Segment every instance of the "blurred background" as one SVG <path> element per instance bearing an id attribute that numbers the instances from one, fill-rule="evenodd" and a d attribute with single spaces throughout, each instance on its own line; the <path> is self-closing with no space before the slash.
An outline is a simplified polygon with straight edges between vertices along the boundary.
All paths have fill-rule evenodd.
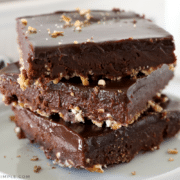
<path id="1" fill-rule="evenodd" d="M 176 53 L 178 60 L 180 56 L 180 4 L 180 0 L 87 0 L 27 0 L 0 0 L 0 58 L 7 57 L 14 61 L 18 60 L 19 54 L 18 56 L 17 45 L 16 25 L 15 18 L 19 16 L 39 14 L 51 12 L 59 10 L 73 10 L 78 7 L 84 9 L 107 9 L 111 10 L 114 6 L 124 10 L 129 11 L 129 10 L 134 11 L 140 14 L 145 14 L 147 18 L 153 20 L 157 24 L 168 31 L 174 36 L 176 47 Z M 175 72 L 177 77 L 180 73 L 180 64 L 179 62 L 177 68 Z"/>

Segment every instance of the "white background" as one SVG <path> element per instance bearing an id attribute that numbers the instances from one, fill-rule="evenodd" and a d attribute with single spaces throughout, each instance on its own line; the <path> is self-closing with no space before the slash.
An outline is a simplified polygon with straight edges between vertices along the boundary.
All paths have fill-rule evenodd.
<path id="1" fill-rule="evenodd" d="M 177 60 L 180 56 L 180 0 L 75 0 L 25 0 L 21 1 L 13 1 L 9 2 L 5 1 L 0 4 L 0 56 L 4 55 L 10 58 L 14 61 L 18 60 L 18 54 L 17 47 L 15 22 L 15 18 L 19 16 L 38 14 L 51 12 L 59 10 L 72 10 L 77 7 L 85 9 L 111 9 L 114 7 L 118 7 L 125 10 L 131 10 L 141 14 L 145 14 L 147 18 L 152 19 L 154 22 L 168 31 L 174 36 L 176 46 L 176 50 Z M 179 62 L 176 71 L 176 84 L 170 87 L 175 87 L 176 91 L 172 91 L 178 96 L 180 88 L 179 84 L 180 78 L 179 79 L 180 71 L 180 64 Z M 179 170 L 169 172 L 168 177 L 166 175 L 156 178 L 159 179 L 178 179 L 180 173 Z M 167 91 L 171 92 L 172 88 Z"/>

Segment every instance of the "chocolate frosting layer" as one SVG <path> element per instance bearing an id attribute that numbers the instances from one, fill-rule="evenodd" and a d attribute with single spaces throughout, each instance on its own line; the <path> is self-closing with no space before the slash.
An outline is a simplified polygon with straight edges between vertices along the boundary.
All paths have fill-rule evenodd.
<path id="1" fill-rule="evenodd" d="M 157 149 L 159 145 L 165 138 L 174 136 L 180 129 L 180 103 L 176 101 L 169 101 L 163 104 L 160 99 L 159 103 L 164 109 L 163 113 L 158 113 L 151 110 L 146 111 L 137 121 L 127 127 L 123 127 L 115 131 L 104 126 L 100 128 L 94 125 L 89 120 L 84 124 L 75 124 L 67 123 L 55 116 L 50 119 L 40 116 L 26 109 L 21 108 L 17 106 L 12 108 L 15 113 L 15 122 L 17 126 L 21 128 L 22 137 L 25 136 L 32 142 L 39 143 L 44 149 L 47 158 L 55 159 L 55 162 L 63 166 L 74 167 L 78 168 L 79 167 L 85 168 L 91 171 L 98 171 L 98 167 L 121 162 L 128 162 L 141 150 L 150 150 Z"/>
<path id="2" fill-rule="evenodd" d="M 5 69 L 0 72 L 0 90 L 4 97 L 4 102 L 9 105 L 13 102 L 19 103 L 23 107 L 25 107 L 37 112 L 44 116 L 49 116 L 55 113 L 59 114 L 65 121 L 76 122 L 84 122 L 86 118 L 90 119 L 98 126 L 102 126 L 106 120 L 106 125 L 116 129 L 120 127 L 131 123 L 139 117 L 141 113 L 147 109 L 149 100 L 152 100 L 153 96 L 165 87 L 173 76 L 173 71 L 169 70 L 169 66 L 165 65 L 147 76 L 140 76 L 138 79 L 124 78 L 117 82 L 107 81 L 106 86 L 93 86 L 93 82 L 90 86 L 86 87 L 81 84 L 67 81 L 58 83 L 58 84 L 49 83 L 46 90 L 43 90 L 35 85 L 27 88 L 24 92 L 17 82 L 19 71 L 18 63 L 10 65 Z"/>
<path id="3" fill-rule="evenodd" d="M 30 16 L 17 18 L 17 24 L 18 40 L 22 54 L 22 58 L 21 63 L 24 69 L 23 74 L 25 78 L 31 79 L 45 78 L 52 79 L 75 75 L 88 78 L 89 74 L 95 77 L 103 76 L 112 79 L 115 77 L 120 77 L 130 75 L 135 71 L 139 72 L 143 69 L 148 69 L 152 66 L 154 70 L 161 65 L 174 63 L 176 60 L 174 53 L 174 45 L 172 35 L 167 32 L 150 21 L 133 12 L 93 10 L 83 15 L 78 11 L 60 11 L 55 13 L 35 16 Z M 51 37 L 54 31 L 63 33 L 55 38 Z M 80 25 L 81 31 L 76 30 L 77 26 L 76 27 L 77 20 L 84 25 Z M 28 30 L 29 26 L 36 29 L 36 33 L 32 33 Z M 67 26 L 67 21 L 63 21 L 62 17 L 70 18 L 71 20 Z M 92 17 L 87 20 L 87 14 L 88 14 Z M 25 18 L 27 24 L 22 22 Z"/>

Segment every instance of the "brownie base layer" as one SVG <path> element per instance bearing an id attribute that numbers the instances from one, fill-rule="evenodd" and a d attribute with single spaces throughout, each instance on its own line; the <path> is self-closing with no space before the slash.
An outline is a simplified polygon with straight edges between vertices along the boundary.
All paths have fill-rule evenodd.
<path id="1" fill-rule="evenodd" d="M 127 78 L 123 78 L 117 82 L 107 81 L 105 86 L 92 86 L 85 87 L 79 83 L 70 83 L 69 81 L 61 82 L 55 85 L 53 83 L 49 83 L 45 91 L 41 87 L 35 86 L 28 87 L 25 91 L 22 90 L 17 82 L 19 72 L 19 68 L 17 63 L 10 65 L 0 72 L 0 91 L 4 96 L 4 101 L 7 105 L 13 103 L 28 108 L 32 111 L 47 117 L 57 113 L 65 121 L 69 121 L 73 123 L 78 122 L 85 122 L 86 118 L 92 120 L 92 122 L 98 126 L 102 126 L 105 121 L 107 126 L 113 129 L 117 129 L 121 127 L 134 122 L 140 115 L 143 112 L 150 106 L 155 106 L 151 101 L 154 95 L 165 87 L 173 76 L 173 71 L 169 70 L 169 66 L 165 65 L 147 76 L 141 76 L 137 79 Z M 159 111 L 162 109 L 155 108 Z"/>
<path id="2" fill-rule="evenodd" d="M 56 117 L 50 119 L 42 117 L 26 109 L 19 107 L 12 107 L 15 114 L 16 131 L 20 139 L 26 137 L 33 143 L 37 143 L 42 147 L 47 158 L 54 160 L 55 163 L 61 166 L 80 168 L 84 168 L 91 171 L 103 172 L 102 167 L 106 167 L 107 165 L 124 162 L 129 162 L 140 150 L 153 150 L 158 148 L 160 144 L 165 138 L 174 136 L 180 129 L 180 102 L 171 101 L 171 102 L 160 104 L 164 109 L 164 113 L 159 113 L 151 111 L 145 113 L 135 122 L 127 127 L 123 127 L 117 130 L 112 130 L 106 127 L 102 127 L 100 128 L 94 125 L 90 121 L 83 124 L 75 124 L 67 123 Z"/>
<path id="3" fill-rule="evenodd" d="M 53 82 L 57 82 L 63 77 L 67 78 L 75 76 L 80 76 L 84 85 L 89 85 L 89 76 L 96 78 L 100 76 L 114 80 L 124 76 L 137 74 L 143 70 L 149 72 L 164 64 L 170 64 L 175 63 L 176 59 L 174 52 L 173 36 L 150 21 L 132 12 L 116 11 L 92 11 L 88 10 L 81 14 L 81 11 L 71 11 L 67 12 L 61 11 L 51 14 L 23 17 L 17 18 L 17 26 L 18 40 L 21 53 L 21 58 L 22 72 L 19 81 L 23 89 L 24 88 L 39 78 L 47 78 L 47 80 L 56 80 Z M 56 37 L 52 36 L 54 32 L 60 32 Z"/>

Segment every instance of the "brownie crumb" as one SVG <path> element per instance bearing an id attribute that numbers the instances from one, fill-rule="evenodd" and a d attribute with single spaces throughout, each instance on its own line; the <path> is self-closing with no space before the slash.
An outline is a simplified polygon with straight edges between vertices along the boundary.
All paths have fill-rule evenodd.
<path id="1" fill-rule="evenodd" d="M 6 156 L 3 157 L 6 158 Z"/>
<path id="2" fill-rule="evenodd" d="M 112 11 L 115 12 L 120 12 L 120 9 L 118 8 L 113 8 Z"/>
<path id="3" fill-rule="evenodd" d="M 37 29 L 30 26 L 28 28 L 29 33 L 33 33 L 31 34 L 36 33 L 37 33 Z"/>
<path id="4" fill-rule="evenodd" d="M 33 156 L 33 158 L 31 158 L 31 161 L 38 161 L 40 159 L 36 156 Z"/>
<path id="5" fill-rule="evenodd" d="M 18 158 L 22 156 L 20 155 L 15 156 L 18 157 Z"/>
<path id="6" fill-rule="evenodd" d="M 34 166 L 34 171 L 35 173 L 39 173 L 40 169 L 41 171 L 41 166 Z"/>
<path id="7" fill-rule="evenodd" d="M 130 173 L 133 175 L 136 175 L 136 171 L 134 171 Z"/>
<path id="8" fill-rule="evenodd" d="M 174 159 L 170 157 L 168 161 L 171 161 L 169 162 L 174 161 Z"/>
<path id="9" fill-rule="evenodd" d="M 9 117 L 11 121 L 15 121 L 15 116 L 11 116 Z"/>
<path id="10" fill-rule="evenodd" d="M 53 166 L 52 169 L 56 169 L 57 168 Z"/>
<path id="11" fill-rule="evenodd" d="M 171 154 L 178 154 L 178 150 L 176 149 L 168 149 L 168 153 Z"/>
<path id="12" fill-rule="evenodd" d="M 26 27 L 27 23 L 27 20 L 25 19 L 21 19 L 22 25 L 23 23 Z"/>

